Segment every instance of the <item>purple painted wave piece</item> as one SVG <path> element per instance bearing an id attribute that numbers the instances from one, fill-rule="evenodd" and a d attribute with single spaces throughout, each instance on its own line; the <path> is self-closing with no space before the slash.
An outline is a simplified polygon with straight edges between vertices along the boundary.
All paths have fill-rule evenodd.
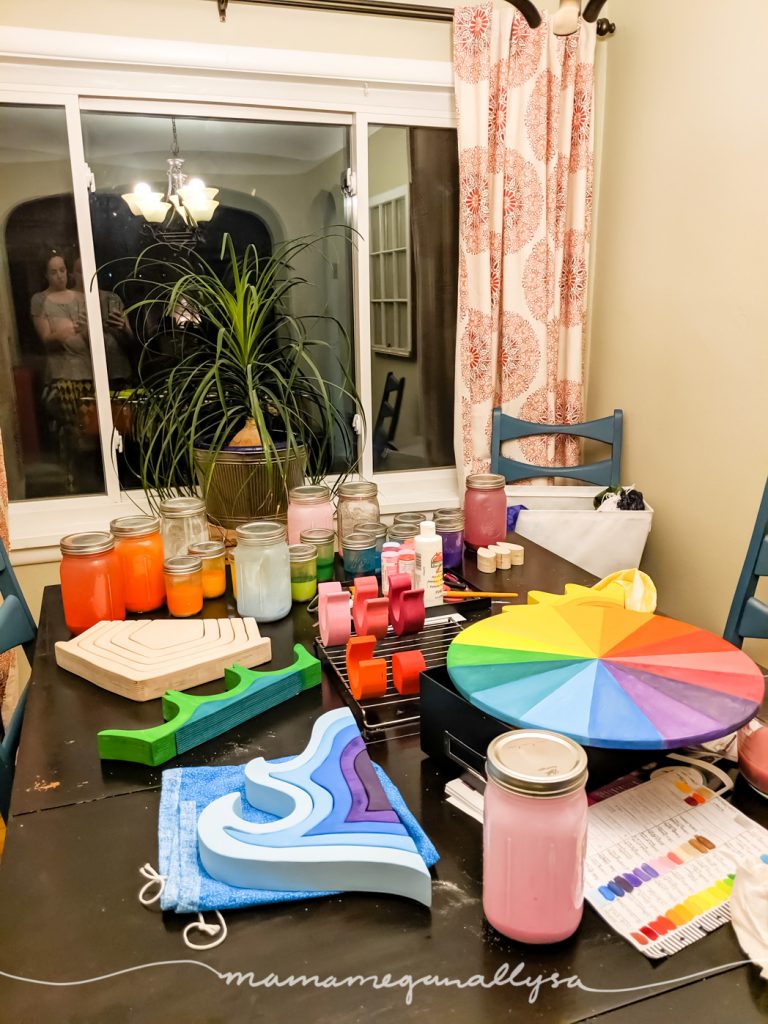
<path id="1" fill-rule="evenodd" d="M 368 787 L 372 785 L 365 769 L 366 761 L 375 779 L 375 774 L 362 737 L 358 737 L 347 746 L 343 752 L 340 762 L 342 773 L 349 787 L 352 799 L 350 810 L 345 819 L 349 822 L 375 821 L 380 822 L 396 822 L 400 820 L 381 789 L 381 795 L 384 799 L 385 806 L 381 808 L 370 808 Z M 358 766 L 362 766 L 362 772 L 358 770 Z"/>
<path id="2" fill-rule="evenodd" d="M 637 669 L 623 668 L 605 661 L 604 665 L 647 717 L 652 721 L 666 739 L 672 740 L 675 744 L 699 742 L 720 737 L 734 728 L 737 721 L 742 724 L 744 719 L 754 714 L 754 704 L 740 698 L 673 680 Z"/>
<path id="3" fill-rule="evenodd" d="M 364 821 L 368 820 L 385 821 L 398 820 L 379 780 L 366 749 L 364 747 L 356 756 L 354 762 L 354 769 L 355 773 L 365 789 L 365 806 L 358 804 L 356 791 L 353 791 L 352 807 L 347 817 L 347 821 Z"/>

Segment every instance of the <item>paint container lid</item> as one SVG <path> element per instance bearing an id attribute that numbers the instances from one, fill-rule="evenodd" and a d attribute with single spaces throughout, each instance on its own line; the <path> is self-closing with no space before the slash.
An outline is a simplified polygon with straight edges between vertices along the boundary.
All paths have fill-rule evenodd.
<path id="1" fill-rule="evenodd" d="M 403 512 L 403 513 L 394 514 L 393 523 L 401 523 L 410 524 L 417 526 L 422 522 L 427 520 L 427 514 L 423 512 Z"/>
<path id="2" fill-rule="evenodd" d="M 197 542 L 188 547 L 188 554 L 198 556 L 204 559 L 210 559 L 220 557 L 225 554 L 226 547 L 224 541 L 214 541 L 210 540 Z"/>
<path id="3" fill-rule="evenodd" d="M 114 537 L 136 537 L 147 536 L 156 533 L 160 528 L 160 519 L 152 516 L 132 516 L 116 518 L 110 522 L 110 530 Z"/>
<path id="4" fill-rule="evenodd" d="M 201 571 L 202 567 L 202 559 L 198 556 L 185 555 L 187 556 L 175 556 L 166 560 L 163 567 L 165 573 L 169 575 L 180 576 L 191 575 Z"/>
<path id="5" fill-rule="evenodd" d="M 324 485 L 302 485 L 289 490 L 289 503 L 309 505 L 319 504 L 330 502 L 330 489 Z"/>
<path id="6" fill-rule="evenodd" d="M 374 550 L 376 545 L 376 539 L 373 533 L 369 533 L 353 532 L 345 536 L 343 540 L 343 549 L 353 551 Z"/>
<path id="7" fill-rule="evenodd" d="M 289 545 L 289 561 L 293 564 L 312 562 L 316 560 L 317 556 L 317 549 L 315 545 L 307 543 L 298 543 L 300 544 Z"/>
<path id="8" fill-rule="evenodd" d="M 471 489 L 485 490 L 492 489 L 500 489 L 505 487 L 506 481 L 504 475 L 489 473 L 480 473 L 467 476 L 466 481 L 466 488 Z"/>
<path id="9" fill-rule="evenodd" d="M 532 797 L 558 797 L 577 791 L 585 786 L 587 778 L 587 752 L 575 741 L 561 734 L 542 730 L 515 730 L 503 734 L 493 739 L 487 749 L 486 770 L 487 776 L 503 788 L 520 795 Z"/>
<path id="10" fill-rule="evenodd" d="M 244 524 L 236 528 L 236 535 L 238 543 L 248 546 L 270 546 L 275 544 L 282 543 L 286 540 L 286 529 L 282 524 L 270 521 L 263 521 Z"/>
<path id="11" fill-rule="evenodd" d="M 70 534 L 60 539 L 60 549 L 63 555 L 83 556 L 101 553 L 114 549 L 114 539 L 111 533 L 98 531 Z"/>
<path id="12" fill-rule="evenodd" d="M 378 489 L 377 484 L 364 480 L 359 481 L 345 482 L 339 486 L 338 493 L 341 498 L 356 498 L 375 497 L 378 493 Z"/>
<path id="13" fill-rule="evenodd" d="M 183 496 L 168 499 L 160 503 L 159 510 L 161 514 L 164 518 L 184 518 L 188 516 L 198 515 L 205 512 L 205 502 L 200 498 Z"/>

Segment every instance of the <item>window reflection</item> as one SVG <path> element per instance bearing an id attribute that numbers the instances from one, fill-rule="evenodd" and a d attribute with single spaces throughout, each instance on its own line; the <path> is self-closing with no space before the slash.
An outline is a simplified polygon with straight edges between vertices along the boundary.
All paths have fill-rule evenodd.
<path id="1" fill-rule="evenodd" d="M 451 129 L 372 126 L 369 131 L 369 177 L 371 330 L 374 433 L 373 446 L 374 468 L 377 472 L 453 466 L 453 395 L 458 259 L 458 171 L 456 131 Z"/>

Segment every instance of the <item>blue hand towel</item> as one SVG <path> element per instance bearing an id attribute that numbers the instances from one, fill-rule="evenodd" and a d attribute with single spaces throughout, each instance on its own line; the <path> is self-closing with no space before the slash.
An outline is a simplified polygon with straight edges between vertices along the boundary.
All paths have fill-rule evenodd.
<path id="1" fill-rule="evenodd" d="M 516 527 L 518 517 L 520 512 L 527 509 L 526 505 L 519 504 L 517 505 L 508 506 L 507 511 L 507 532 L 514 532 Z"/>
<path id="2" fill-rule="evenodd" d="M 202 809 L 212 801 L 233 792 L 241 794 L 243 817 L 250 821 L 262 823 L 275 820 L 275 816 L 253 808 L 245 798 L 244 765 L 216 767 L 197 767 L 170 769 L 163 772 L 158 832 L 159 856 L 159 873 L 167 879 L 161 897 L 161 909 L 185 913 L 202 911 L 234 909 L 256 905 L 312 898 L 335 894 L 315 891 L 291 892 L 237 888 L 213 879 L 200 864 L 197 849 L 197 821 Z M 373 764 L 390 803 L 411 836 L 427 867 L 433 866 L 439 859 L 437 851 L 407 807 L 399 791 L 380 767 Z"/>

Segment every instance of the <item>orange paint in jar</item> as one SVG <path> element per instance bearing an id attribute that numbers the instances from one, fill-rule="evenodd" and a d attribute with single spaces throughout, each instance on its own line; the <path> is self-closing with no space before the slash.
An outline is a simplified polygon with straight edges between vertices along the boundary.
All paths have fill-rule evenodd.
<path id="1" fill-rule="evenodd" d="M 111 534 L 104 532 L 91 532 L 66 535 L 60 542 L 62 557 L 60 568 L 64 614 L 67 627 L 73 635 L 78 635 L 99 621 L 124 620 L 126 615 L 123 587 L 122 572 Z"/>
<path id="2" fill-rule="evenodd" d="M 115 539 L 115 548 L 121 566 L 126 610 L 138 613 L 147 612 L 161 607 L 165 602 L 165 586 L 163 572 L 163 561 L 164 557 L 159 518 L 148 516 L 120 517 L 112 521 L 109 527 Z"/>
<path id="3" fill-rule="evenodd" d="M 176 617 L 187 617 L 198 614 L 202 611 L 203 603 L 202 574 L 202 560 L 197 556 L 176 556 L 165 561 L 164 570 L 166 597 L 169 613 Z"/>
<path id="4" fill-rule="evenodd" d="M 221 541 L 202 541 L 189 546 L 188 551 L 190 555 L 200 557 L 202 561 L 202 585 L 203 597 L 207 599 L 221 597 L 226 591 L 226 575 L 225 544 Z"/>

